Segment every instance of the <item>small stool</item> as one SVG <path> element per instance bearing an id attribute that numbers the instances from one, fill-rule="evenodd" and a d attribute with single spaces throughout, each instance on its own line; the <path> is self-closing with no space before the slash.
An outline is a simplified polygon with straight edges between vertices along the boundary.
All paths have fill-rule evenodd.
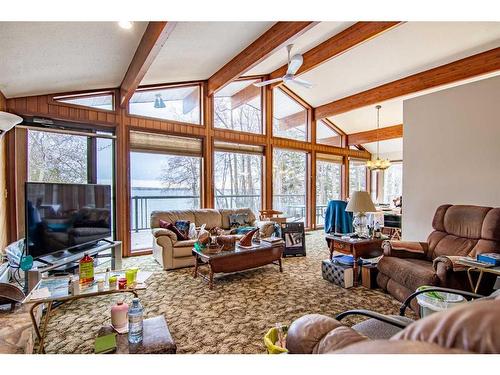
<path id="1" fill-rule="evenodd" d="M 371 289 L 375 289 L 377 286 L 376 278 L 378 273 L 378 270 L 376 265 L 362 265 L 361 269 L 361 273 L 362 285 L 366 288 Z"/>

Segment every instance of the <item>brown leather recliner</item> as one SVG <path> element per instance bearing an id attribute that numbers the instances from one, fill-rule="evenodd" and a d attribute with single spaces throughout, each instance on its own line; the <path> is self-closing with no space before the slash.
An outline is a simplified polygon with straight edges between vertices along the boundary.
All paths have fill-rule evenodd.
<path id="1" fill-rule="evenodd" d="M 286 340 L 286 347 L 291 354 L 387 354 L 410 353 L 429 354 L 476 353 L 485 354 L 500 353 L 500 326 L 497 322 L 500 311 L 500 296 L 493 299 L 488 299 L 466 303 L 441 312 L 431 314 L 425 318 L 415 321 L 393 335 L 388 339 L 371 339 L 357 330 L 355 326 L 349 328 L 336 319 L 318 314 L 311 314 L 303 316 L 292 323 L 288 330 Z"/>
<path id="2" fill-rule="evenodd" d="M 386 241 L 383 243 L 384 255 L 378 264 L 379 273 L 377 277 L 378 285 L 399 300 L 403 301 L 420 286 L 425 285 L 441 286 L 463 290 L 470 290 L 466 271 L 454 269 L 453 258 L 447 256 L 465 256 L 474 257 L 478 254 L 491 252 L 500 253 L 500 208 L 496 208 L 466 205 L 442 205 L 437 209 L 432 222 L 433 231 L 425 242 Z M 495 279 L 494 275 L 486 274 L 483 278 L 478 293 L 486 295 L 491 293 Z"/>

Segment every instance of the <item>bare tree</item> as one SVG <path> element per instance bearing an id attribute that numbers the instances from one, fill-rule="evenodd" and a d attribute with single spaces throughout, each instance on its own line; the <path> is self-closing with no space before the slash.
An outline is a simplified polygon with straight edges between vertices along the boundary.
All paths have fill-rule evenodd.
<path id="1" fill-rule="evenodd" d="M 30 181 L 41 182 L 70 183 L 86 183 L 88 178 L 87 163 L 87 146 L 88 138 L 83 136 L 50 133 L 48 132 L 30 130 L 28 134 L 28 177 Z"/>

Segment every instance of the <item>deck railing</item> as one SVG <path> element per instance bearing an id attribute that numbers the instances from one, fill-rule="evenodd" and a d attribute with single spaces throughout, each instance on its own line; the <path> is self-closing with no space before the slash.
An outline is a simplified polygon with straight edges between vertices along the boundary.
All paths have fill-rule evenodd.
<path id="1" fill-rule="evenodd" d="M 136 232 L 150 228 L 150 221 L 151 213 L 156 210 L 168 210 L 198 208 L 200 207 L 200 196 L 142 196 L 136 195 L 131 197 L 131 223 L 132 231 Z M 297 194 L 281 194 L 273 196 L 274 208 L 283 212 L 286 217 L 293 221 L 300 221 L 304 220 L 306 212 L 305 195 Z M 260 210 L 261 204 L 261 194 L 243 195 L 224 195 L 216 194 L 216 207 L 221 208 L 233 208 L 250 207 L 256 214 Z M 324 217 L 325 205 L 317 205 L 316 210 L 317 223 L 323 223 Z"/>
<path id="2" fill-rule="evenodd" d="M 136 195 L 131 197 L 132 204 L 131 207 L 131 221 L 132 231 L 136 232 L 150 228 L 150 221 L 151 213 L 156 210 L 165 210 L 200 208 L 200 196 L 140 196 Z M 261 206 L 261 196 L 257 194 L 252 195 L 215 195 L 216 207 L 221 208 L 233 208 L 248 207 L 257 213 Z"/>

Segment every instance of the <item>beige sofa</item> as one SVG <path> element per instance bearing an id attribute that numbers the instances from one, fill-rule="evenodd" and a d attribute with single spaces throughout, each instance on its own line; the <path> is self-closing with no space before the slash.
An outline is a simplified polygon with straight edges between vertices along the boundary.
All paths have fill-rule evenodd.
<path id="1" fill-rule="evenodd" d="M 197 228 L 206 223 L 206 229 L 210 230 L 215 227 L 219 227 L 229 234 L 230 230 L 229 214 L 247 213 L 250 221 L 250 225 L 260 228 L 261 237 L 270 237 L 274 230 L 274 223 L 269 221 L 261 222 L 256 220 L 254 213 L 248 208 L 241 209 L 209 209 L 187 210 L 165 211 L 153 211 L 151 215 L 151 225 L 153 236 L 153 256 L 165 270 L 175 269 L 194 265 L 194 258 L 192 255 L 192 249 L 196 240 L 179 241 L 175 233 L 167 229 L 160 228 L 159 221 L 162 220 L 174 223 L 179 220 L 188 220 L 196 225 Z"/>

